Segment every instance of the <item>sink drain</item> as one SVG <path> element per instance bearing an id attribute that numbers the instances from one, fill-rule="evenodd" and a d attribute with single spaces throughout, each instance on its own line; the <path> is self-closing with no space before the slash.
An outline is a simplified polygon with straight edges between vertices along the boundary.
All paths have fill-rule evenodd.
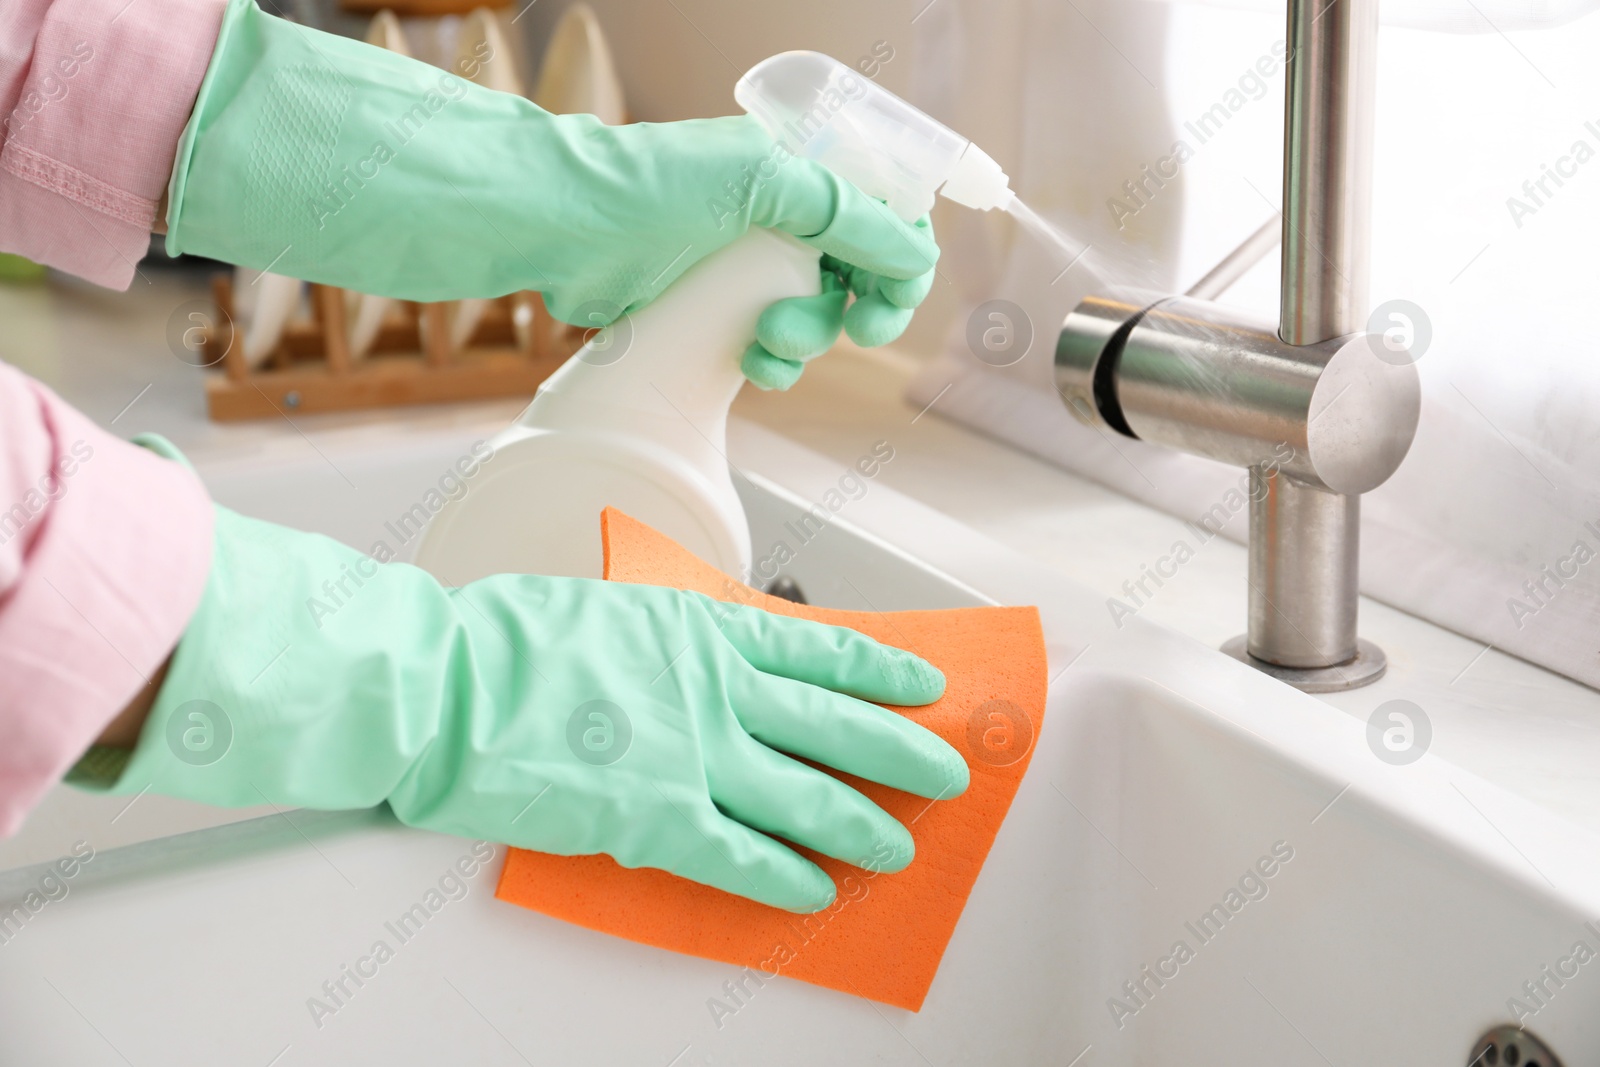
<path id="1" fill-rule="evenodd" d="M 1477 1041 L 1467 1067 L 1561 1067 L 1561 1061 L 1541 1040 L 1531 1033 L 1513 1026 L 1500 1026 L 1492 1029 Z"/>
<path id="2" fill-rule="evenodd" d="M 766 594 L 800 604 L 807 604 L 808 602 L 798 583 L 788 576 L 779 576 L 770 583 L 765 590 Z"/>

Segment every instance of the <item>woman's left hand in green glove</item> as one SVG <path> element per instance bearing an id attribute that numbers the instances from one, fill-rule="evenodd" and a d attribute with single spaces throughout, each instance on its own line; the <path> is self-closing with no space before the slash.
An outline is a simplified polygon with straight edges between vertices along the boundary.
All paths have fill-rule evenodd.
<path id="1" fill-rule="evenodd" d="M 434 301 L 538 289 L 555 317 L 582 326 L 603 325 L 650 302 L 690 266 L 758 226 L 788 233 L 822 251 L 822 294 L 777 302 L 762 316 L 743 370 L 761 387 L 788 388 L 804 361 L 829 348 L 843 328 L 857 344 L 878 345 L 897 339 L 931 286 L 938 249 L 926 219 L 910 225 L 821 165 L 789 154 L 750 116 L 607 127 L 591 115 L 552 116 L 523 98 L 486 89 L 398 54 L 289 23 L 262 12 L 252 0 L 232 0 L 179 152 L 169 195 L 168 249 L 399 299 Z"/>
<path id="2" fill-rule="evenodd" d="M 225 806 L 276 805 L 340 810 L 386 802 L 405 824 L 563 855 L 607 854 L 626 867 L 652 867 L 782 909 L 813 913 L 836 899 L 831 877 L 789 843 L 888 875 L 911 864 L 916 846 L 908 829 L 849 783 L 818 770 L 819 765 L 939 801 L 960 795 L 970 783 L 968 766 L 952 745 L 910 719 L 868 701 L 906 706 L 932 703 L 946 687 L 941 672 L 916 656 L 858 633 L 668 588 L 584 579 L 499 574 L 450 591 L 415 566 L 378 563 L 327 538 L 245 518 L 218 507 L 212 568 L 204 597 L 179 646 L 131 757 L 98 785 L 125 794 L 152 792 Z M 81 769 L 81 780 L 110 756 L 99 751 Z"/>

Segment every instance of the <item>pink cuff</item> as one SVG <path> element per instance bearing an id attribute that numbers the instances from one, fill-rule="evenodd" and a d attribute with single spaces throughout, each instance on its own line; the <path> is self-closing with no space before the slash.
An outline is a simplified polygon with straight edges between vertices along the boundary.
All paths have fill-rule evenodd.
<path id="1" fill-rule="evenodd" d="M 169 656 L 199 603 L 211 563 L 213 511 L 205 489 L 190 469 L 106 433 L 39 383 L 0 362 L 0 838 L 11 834 L 47 789 L 57 782 Z"/>
<path id="2" fill-rule="evenodd" d="M 0 140 L 0 248 L 113 288 L 126 289 L 147 248 L 159 201 L 169 179 L 180 134 L 189 117 L 217 37 L 226 0 L 5 0 L 0 18 L 0 106 L 6 116 Z"/>

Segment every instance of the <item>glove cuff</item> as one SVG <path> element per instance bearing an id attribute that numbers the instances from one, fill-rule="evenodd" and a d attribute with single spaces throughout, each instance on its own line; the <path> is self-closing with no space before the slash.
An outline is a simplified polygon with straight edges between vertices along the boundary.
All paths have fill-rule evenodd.
<path id="1" fill-rule="evenodd" d="M 146 789 L 228 808 L 258 805 L 341 809 L 373 806 L 383 802 L 437 735 L 441 715 L 472 690 L 448 682 L 461 625 L 447 594 L 429 574 L 407 564 L 379 562 L 328 538 L 250 519 L 217 506 L 213 564 L 199 608 L 172 656 L 169 672 L 134 750 L 121 772 L 101 755 L 85 762 L 78 779 L 116 774 L 107 791 L 128 795 Z"/>

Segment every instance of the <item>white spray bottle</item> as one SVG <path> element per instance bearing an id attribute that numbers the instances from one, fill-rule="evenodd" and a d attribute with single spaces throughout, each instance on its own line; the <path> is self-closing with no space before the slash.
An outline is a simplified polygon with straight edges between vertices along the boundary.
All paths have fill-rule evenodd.
<path id="1" fill-rule="evenodd" d="M 495 452 L 465 493 L 433 517 L 416 561 L 452 586 L 499 572 L 600 577 L 599 513 L 611 505 L 647 523 L 730 575 L 747 577 L 752 558 L 748 525 L 730 475 L 726 449 L 727 413 L 744 380 L 739 366 L 763 308 L 780 299 L 819 293 L 818 251 L 784 234 L 758 228 L 692 267 L 651 304 L 603 329 L 545 382 L 519 418 L 490 442 Z M 911 222 L 932 208 L 936 192 L 975 209 L 1009 208 L 1014 198 L 1004 172 L 983 150 L 845 65 L 821 53 L 798 51 L 773 56 L 751 69 L 735 86 L 735 99 L 794 154 L 822 163 Z"/>

